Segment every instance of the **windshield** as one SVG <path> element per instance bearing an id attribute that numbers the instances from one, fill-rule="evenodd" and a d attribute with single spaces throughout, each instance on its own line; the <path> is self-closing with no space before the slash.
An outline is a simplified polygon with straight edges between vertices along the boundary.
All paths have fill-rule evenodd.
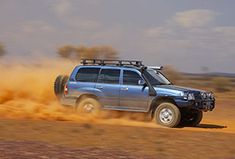
<path id="1" fill-rule="evenodd" d="M 172 83 L 160 72 L 152 69 L 148 69 L 143 72 L 145 73 L 143 73 L 146 78 L 147 78 L 151 85 L 169 85 Z"/>

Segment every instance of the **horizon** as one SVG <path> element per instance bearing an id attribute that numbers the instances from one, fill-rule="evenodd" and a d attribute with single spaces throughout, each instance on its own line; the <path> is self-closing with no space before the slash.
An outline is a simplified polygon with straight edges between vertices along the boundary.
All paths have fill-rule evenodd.
<path id="1" fill-rule="evenodd" d="M 108 45 L 118 50 L 120 59 L 140 60 L 149 65 L 168 65 L 172 66 L 181 72 L 196 73 L 203 73 L 205 69 L 209 72 L 234 73 L 235 63 L 235 21 L 233 17 L 235 11 L 233 8 L 235 1 L 228 0 L 222 1 L 218 1 L 210 0 L 206 1 L 202 0 L 195 1 L 191 0 L 180 0 L 176 2 L 168 0 L 150 0 L 146 2 L 139 0 L 116 1 L 100 0 L 93 1 L 79 0 L 58 0 L 52 1 L 48 0 L 36 1 L 24 0 L 20 1 L 14 0 L 2 0 L 0 7 L 0 21 L 1 25 L 0 34 L 0 42 L 4 44 L 8 54 L 0 61 L 14 61 L 13 59 L 23 63 L 31 60 L 34 61 L 41 57 L 52 59 L 56 57 L 56 52 L 58 48 L 66 44 L 91 46 L 98 45 Z"/>

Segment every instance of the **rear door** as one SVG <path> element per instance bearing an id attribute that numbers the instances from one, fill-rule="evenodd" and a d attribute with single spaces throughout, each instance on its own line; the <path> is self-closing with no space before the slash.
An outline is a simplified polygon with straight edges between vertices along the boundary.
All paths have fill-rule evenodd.
<path id="1" fill-rule="evenodd" d="M 98 95 L 101 102 L 104 107 L 109 108 L 114 108 L 119 106 L 119 98 L 120 92 L 119 94 L 120 88 L 120 74 L 121 70 L 117 68 L 103 68 L 102 70 L 101 68 L 100 74 L 99 74 L 96 86 L 95 86 L 98 91 L 99 89 L 99 93 Z"/>
<path id="2" fill-rule="evenodd" d="M 135 70 L 125 70 L 124 68 L 123 73 L 123 83 L 120 88 L 120 107 L 124 109 L 127 109 L 135 111 L 143 111 L 147 110 L 148 106 L 149 95 L 149 91 L 148 87 L 145 86 L 147 85 L 139 84 L 139 80 L 145 80 L 141 77 L 140 73 Z"/>

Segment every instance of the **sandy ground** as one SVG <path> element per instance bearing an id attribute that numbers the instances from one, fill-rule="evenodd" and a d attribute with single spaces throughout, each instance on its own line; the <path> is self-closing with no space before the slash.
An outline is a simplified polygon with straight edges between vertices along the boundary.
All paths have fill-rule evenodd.
<path id="1" fill-rule="evenodd" d="M 38 119 L 10 119 L 2 118 L 0 121 L 0 158 L 88 158 L 173 158 L 223 158 L 230 159 L 235 158 L 235 118 L 233 114 L 235 113 L 235 106 L 233 102 L 226 101 L 218 101 L 216 110 L 212 112 L 205 113 L 204 118 L 201 125 L 193 128 L 189 127 L 171 129 L 162 127 L 157 125 L 153 122 L 146 122 L 131 120 L 125 118 L 117 119 L 107 119 L 75 121 L 65 121 Z"/>
<path id="2" fill-rule="evenodd" d="M 49 159 L 53 158 L 62 159 L 70 158 L 71 159 L 78 159 L 82 158 L 91 159 L 97 159 L 101 158 L 106 159 L 112 159 L 113 157 L 122 159 L 125 158 L 132 159 L 139 158 L 140 156 L 135 156 L 131 155 L 127 152 L 123 151 L 117 151 L 109 149 L 110 150 L 104 150 L 100 148 L 73 148 L 45 143 L 46 142 L 18 141 L 0 141 L 0 157 L 1 159 L 22 158 L 34 158 Z M 14 151 L 5 151 L 8 149 L 12 150 Z M 142 158 L 146 158 L 145 156 L 141 156 L 141 157 Z"/>

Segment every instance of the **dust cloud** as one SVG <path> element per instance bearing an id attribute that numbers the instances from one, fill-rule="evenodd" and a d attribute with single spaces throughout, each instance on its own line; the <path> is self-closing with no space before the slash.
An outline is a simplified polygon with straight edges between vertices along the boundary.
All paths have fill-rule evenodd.
<path id="1" fill-rule="evenodd" d="M 42 60 L 40 63 L 23 65 L 24 64 L 0 64 L 0 74 L 1 72 L 0 81 L 0 118 L 15 119 L 47 120 L 66 121 L 86 122 L 90 122 L 106 124 L 119 124 L 123 125 L 144 126 L 153 125 L 150 123 L 146 124 L 145 122 L 130 120 L 131 118 L 138 119 L 142 115 L 124 114 L 116 112 L 106 112 L 102 114 L 100 118 L 85 117 L 78 114 L 75 109 L 65 107 L 60 105 L 57 99 L 54 94 L 53 86 L 55 78 L 60 74 L 65 74 L 69 75 L 73 69 L 77 64 L 73 62 L 64 60 L 51 61 L 47 60 Z"/>
<path id="2" fill-rule="evenodd" d="M 0 96 L 0 118 L 9 118 L 32 119 L 59 120 L 76 120 L 73 118 L 77 117 L 72 114 L 71 110 L 64 108 L 60 105 L 54 95 L 53 88 L 53 84 L 55 79 L 58 74 L 69 74 L 73 68 L 75 64 L 70 62 L 56 61 L 43 61 L 39 64 L 32 64 L 26 65 L 18 64 L 0 65 L 0 73 L 1 71 L 0 82 L 1 87 Z"/>

